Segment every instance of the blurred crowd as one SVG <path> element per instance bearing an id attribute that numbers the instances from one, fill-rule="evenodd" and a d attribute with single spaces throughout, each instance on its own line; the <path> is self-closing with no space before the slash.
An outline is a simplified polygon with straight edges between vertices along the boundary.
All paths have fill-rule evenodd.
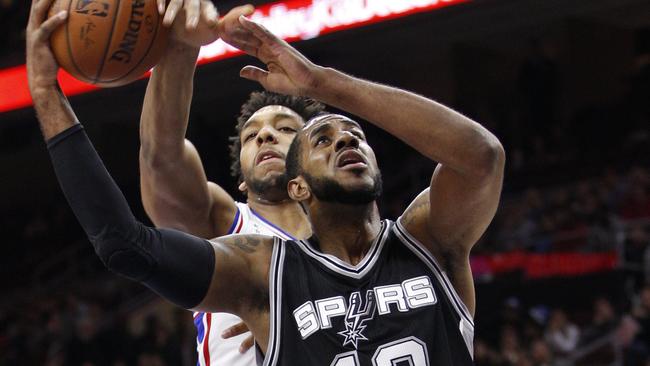
<path id="1" fill-rule="evenodd" d="M 650 173 L 647 168 L 639 166 L 621 173 L 613 169 L 606 169 L 602 175 L 572 183 L 540 189 L 531 187 L 520 193 L 504 199 L 490 231 L 479 250 L 484 251 L 500 252 L 522 249 L 535 252 L 564 251 L 617 251 L 622 243 L 625 260 L 635 262 L 643 259 L 648 248 L 648 229 L 650 225 Z"/>
<path id="2" fill-rule="evenodd" d="M 550 308 L 544 305 L 523 306 L 517 298 L 508 298 L 502 307 L 500 317 L 496 320 L 497 327 L 489 329 L 489 335 L 475 337 L 474 359 L 476 366 L 520 366 L 607 365 L 646 366 L 650 365 L 650 285 L 646 285 L 637 292 L 630 303 L 619 309 L 607 297 L 599 297 L 594 300 L 591 309 L 582 313 L 578 311 L 569 313 L 561 308 Z"/>
<path id="3" fill-rule="evenodd" d="M 81 280 L 62 291 L 39 293 L 39 301 L 23 301 L 11 307 L 0 308 L 0 365 L 89 366 L 152 366 L 195 365 L 194 342 L 195 333 L 191 313 L 162 302 L 143 288 L 126 280 L 108 274 L 89 280 Z"/>

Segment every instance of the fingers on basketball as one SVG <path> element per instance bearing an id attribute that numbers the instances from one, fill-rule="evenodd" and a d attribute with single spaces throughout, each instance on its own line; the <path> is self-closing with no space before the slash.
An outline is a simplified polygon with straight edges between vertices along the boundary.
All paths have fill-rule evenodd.
<path id="1" fill-rule="evenodd" d="M 199 15 L 201 4 L 201 0 L 184 0 L 184 9 L 186 17 L 186 29 L 190 30 L 195 29 L 198 25 L 199 19 Z"/>
<path id="2" fill-rule="evenodd" d="M 255 10 L 254 6 L 251 4 L 247 4 L 236 7 L 231 11 L 233 11 L 237 14 L 245 16 L 249 16 L 253 14 Z"/>
<path id="3" fill-rule="evenodd" d="M 32 3 L 32 9 L 31 7 L 32 13 L 30 19 L 30 24 L 37 27 L 45 20 L 48 10 L 53 2 L 55 0 L 33 0 Z"/>
<path id="4" fill-rule="evenodd" d="M 67 11 L 63 10 L 58 12 L 55 16 L 51 17 L 41 24 L 38 31 L 37 35 L 38 41 L 44 41 L 50 38 L 51 34 L 60 26 L 64 23 L 68 15 Z"/>
<path id="5" fill-rule="evenodd" d="M 168 6 L 163 19 L 163 25 L 168 26 L 172 25 L 175 18 L 178 12 L 181 8 L 183 4 L 183 0 L 171 0 Z"/>
<path id="6" fill-rule="evenodd" d="M 201 15 L 204 21 L 208 24 L 212 26 L 214 26 L 218 23 L 218 19 L 219 15 L 217 10 L 213 3 L 210 1 L 206 1 L 201 7 Z"/>

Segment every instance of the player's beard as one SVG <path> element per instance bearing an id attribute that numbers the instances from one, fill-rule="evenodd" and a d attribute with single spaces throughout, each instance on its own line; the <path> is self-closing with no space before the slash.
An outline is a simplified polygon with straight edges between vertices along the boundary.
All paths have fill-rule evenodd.
<path id="1" fill-rule="evenodd" d="M 265 179 L 245 178 L 245 180 L 248 190 L 254 193 L 265 200 L 273 202 L 277 202 L 285 200 L 288 198 L 286 174 L 279 174 Z"/>
<path id="2" fill-rule="evenodd" d="M 381 175 L 379 171 L 373 178 L 373 186 L 349 190 L 345 188 L 334 179 L 322 177 L 314 177 L 307 173 L 303 172 L 302 174 L 310 187 L 311 191 L 318 200 L 326 202 L 346 204 L 349 205 L 361 205 L 370 203 L 377 200 L 381 196 L 383 184 Z"/>

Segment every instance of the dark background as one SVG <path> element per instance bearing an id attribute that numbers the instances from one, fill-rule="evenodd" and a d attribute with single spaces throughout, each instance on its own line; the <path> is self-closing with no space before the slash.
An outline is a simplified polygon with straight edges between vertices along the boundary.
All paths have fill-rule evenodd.
<path id="1" fill-rule="evenodd" d="M 619 259 L 615 269 L 576 277 L 555 277 L 533 280 L 518 272 L 477 278 L 476 364 L 495 365 L 556 364 L 563 360 L 584 364 L 611 364 L 648 365 L 648 317 L 650 305 L 642 300 L 650 265 L 649 234 L 650 210 L 650 98 L 648 74 L 650 62 L 650 2 L 629 0 L 578 1 L 497 0 L 472 2 L 296 43 L 297 48 L 315 62 L 364 78 L 413 91 L 455 108 L 487 127 L 500 138 L 507 152 L 507 169 L 501 206 L 490 229 L 472 253 L 490 256 L 515 252 L 543 254 L 567 252 L 594 253 L 613 252 Z M 56 181 L 31 107 L 0 115 L 0 365 L 51 364 L 119 364 L 160 365 L 193 364 L 193 333 L 190 314 L 166 305 L 141 287 L 110 274 L 101 266 L 66 204 Z M 238 69 L 255 60 L 242 56 L 198 67 L 188 135 L 200 151 L 208 177 L 236 195 L 235 180 L 230 176 L 227 137 L 232 135 L 240 105 L 258 85 L 238 77 Z M 109 89 L 70 98 L 73 107 L 140 220 L 147 221 L 139 199 L 138 166 L 138 121 L 147 80 L 114 89 Z M 435 164 L 382 131 L 365 124 L 370 142 L 376 150 L 386 186 L 380 205 L 384 216 L 395 219 L 415 195 L 427 186 Z M 24 63 L 24 31 L 29 3 L 21 0 L 0 0 L 0 68 Z M 571 333 L 572 326 L 579 330 L 579 343 L 553 335 Z M 217 4 L 222 13 L 242 2 L 224 1 Z M 611 342 L 613 335 L 628 342 Z"/>

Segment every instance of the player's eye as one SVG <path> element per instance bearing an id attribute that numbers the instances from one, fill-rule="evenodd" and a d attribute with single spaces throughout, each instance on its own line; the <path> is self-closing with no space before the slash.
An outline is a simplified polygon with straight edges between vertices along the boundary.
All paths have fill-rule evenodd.
<path id="1" fill-rule="evenodd" d="M 295 133 L 296 131 L 296 129 L 289 127 L 281 127 L 280 126 L 279 131 L 287 133 Z"/>
<path id="2" fill-rule="evenodd" d="M 328 137 L 324 135 L 322 135 L 318 137 L 315 142 L 315 146 L 317 146 L 326 143 L 330 141 Z"/>
<path id="3" fill-rule="evenodd" d="M 244 141 L 245 142 L 246 142 L 256 137 L 257 133 L 258 132 L 253 132 L 249 133 L 249 134 L 245 136 Z"/>

